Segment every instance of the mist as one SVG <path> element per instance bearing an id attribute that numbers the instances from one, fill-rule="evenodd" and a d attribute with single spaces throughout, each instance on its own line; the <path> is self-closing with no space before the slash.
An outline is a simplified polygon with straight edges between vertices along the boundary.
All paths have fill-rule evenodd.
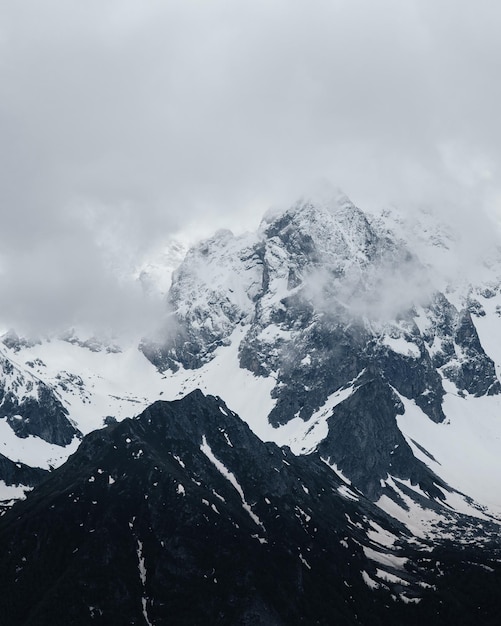
<path id="1" fill-rule="evenodd" d="M 23 325 L 41 331 L 77 324 L 122 325 L 140 333 L 162 305 L 154 295 L 145 296 L 133 278 L 144 264 L 160 253 L 170 238 L 192 239 L 225 227 L 237 232 L 256 228 L 268 206 L 295 200 L 314 179 L 325 178 L 344 190 L 361 209 L 394 204 L 411 216 L 417 206 L 432 206 L 462 234 L 465 249 L 458 259 L 476 258 L 496 229 L 501 209 L 501 92 L 497 64 L 501 49 L 497 28 L 501 17 L 501 5 L 489 0 L 472 3 L 461 0 L 362 0 L 235 2 L 227 0 L 157 3 L 134 0 L 18 2 L 7 0 L 0 6 L 0 325 Z"/>

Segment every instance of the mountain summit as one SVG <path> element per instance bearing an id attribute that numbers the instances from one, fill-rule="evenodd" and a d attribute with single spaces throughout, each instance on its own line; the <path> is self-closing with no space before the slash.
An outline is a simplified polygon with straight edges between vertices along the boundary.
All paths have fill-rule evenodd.
<path id="1" fill-rule="evenodd" d="M 442 501 L 444 481 L 435 476 L 441 465 L 428 462 L 434 456 L 418 440 L 405 437 L 400 428 L 410 413 L 438 425 L 446 422 L 447 393 L 467 399 L 497 396 L 501 390 L 493 360 L 485 352 L 473 320 L 477 313 L 470 296 L 460 309 L 434 287 L 429 269 L 381 219 L 365 214 L 342 195 L 328 201 L 301 200 L 286 210 L 267 214 L 256 234 L 237 237 L 224 230 L 190 250 L 175 274 L 168 298 L 169 312 L 165 342 L 143 344 L 143 352 L 165 375 L 184 380 L 183 389 L 194 383 L 225 396 L 261 437 L 288 444 L 299 453 L 319 449 L 363 491 L 376 500 L 386 494 L 392 499 L 401 498 L 390 481 L 392 477 L 408 481 Z M 227 367 L 235 377 L 236 389 L 224 391 Z M 222 386 L 216 382 L 217 370 L 224 372 Z"/>

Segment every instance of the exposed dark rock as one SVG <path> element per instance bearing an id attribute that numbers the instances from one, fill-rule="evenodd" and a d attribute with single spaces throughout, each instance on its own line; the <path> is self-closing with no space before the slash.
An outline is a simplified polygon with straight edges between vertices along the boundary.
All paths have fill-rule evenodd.
<path id="1" fill-rule="evenodd" d="M 110 626 L 126 624 L 370 624 L 475 623 L 493 624 L 500 606 L 494 591 L 499 583 L 498 546 L 489 544 L 489 554 L 453 544 L 422 553 L 406 541 L 407 531 L 352 489 L 346 496 L 347 485 L 316 456 L 296 457 L 287 450 L 262 442 L 219 400 L 194 392 L 179 402 L 156 402 L 136 420 L 127 420 L 88 435 L 70 460 L 0 519 L 0 609 L 4 626 L 49 626 L 96 623 Z M 373 543 L 367 533 L 377 527 L 396 536 L 393 548 Z M 396 555 L 409 559 L 405 567 L 390 565 Z M 420 603 L 408 605 L 398 598 L 403 595 Z M 374 591 L 367 585 L 380 577 L 379 588 Z M 380 554 L 380 562 L 369 558 L 365 552 Z M 478 609 L 485 596 L 491 601 Z M 395 399 L 385 395 L 388 407 Z"/>
<path id="2" fill-rule="evenodd" d="M 445 418 L 442 408 L 442 400 L 445 393 L 442 384 L 442 379 L 436 370 L 420 336 L 416 334 L 409 338 L 419 349 L 420 353 L 418 357 L 398 353 L 385 346 L 375 345 L 372 360 L 373 367 L 379 369 L 391 385 L 400 393 L 407 398 L 415 400 L 417 404 L 433 422 L 442 422 Z"/>
<path id="3" fill-rule="evenodd" d="M 454 340 L 463 353 L 456 373 L 453 366 L 449 371 L 450 375 L 459 388 L 477 396 L 501 394 L 501 386 L 497 378 L 494 362 L 487 356 L 482 347 L 476 330 L 468 310 L 463 310 L 459 314 L 455 330 Z"/>
<path id="4" fill-rule="evenodd" d="M 68 412 L 50 388 L 41 381 L 37 381 L 36 394 L 19 398 L 12 390 L 6 391 L 0 387 L 0 417 L 6 419 L 17 436 L 24 438 L 31 435 L 39 437 L 50 443 L 61 445 L 68 445 L 75 436 L 82 435 L 68 419 Z"/>
<path id="5" fill-rule="evenodd" d="M 383 482 L 390 476 L 410 481 L 417 485 L 432 498 L 443 499 L 443 493 L 436 485 L 444 489 L 449 488 L 420 461 L 416 459 L 396 423 L 396 416 L 403 413 L 402 403 L 389 386 L 375 371 L 367 370 L 353 394 L 334 408 L 332 416 L 328 419 L 329 431 L 327 436 L 318 447 L 319 454 L 330 462 L 335 463 L 357 488 L 371 499 L 376 500 L 387 490 Z"/>
<path id="6" fill-rule="evenodd" d="M 37 485 L 48 475 L 48 471 L 40 468 L 31 467 L 23 463 L 13 461 L 1 454 L 0 455 L 0 480 L 4 481 L 7 486 L 20 485 L 33 487 Z"/>
<path id="7" fill-rule="evenodd" d="M 442 369 L 444 375 L 457 385 L 459 391 L 465 391 L 477 396 L 497 394 L 501 392 L 501 386 L 497 378 L 494 362 L 485 352 L 481 344 L 468 308 L 458 312 L 456 308 L 441 294 L 435 294 L 434 301 L 429 310 L 432 324 L 424 333 L 425 340 L 430 347 L 437 344 L 433 351 L 432 361 L 434 366 Z"/>

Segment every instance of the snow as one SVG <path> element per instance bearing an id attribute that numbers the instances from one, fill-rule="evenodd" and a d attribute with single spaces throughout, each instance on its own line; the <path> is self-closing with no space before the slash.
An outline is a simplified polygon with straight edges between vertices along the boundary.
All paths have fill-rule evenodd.
<path id="1" fill-rule="evenodd" d="M 179 464 L 184 470 L 186 468 L 185 463 L 181 460 L 179 456 L 175 455 L 173 455 L 173 457 Z"/>
<path id="2" fill-rule="evenodd" d="M 370 521 L 371 530 L 367 531 L 367 535 L 369 539 L 373 542 L 385 547 L 392 547 L 395 543 L 398 537 L 383 528 L 378 524 L 374 521 Z"/>
<path id="3" fill-rule="evenodd" d="M 143 545 L 141 541 L 137 538 L 137 550 L 138 562 L 139 574 L 141 582 L 143 589 L 143 595 L 141 599 L 142 605 L 142 612 L 147 626 L 153 626 L 149 619 L 147 611 L 147 599 L 144 593 L 146 582 L 147 571 L 146 570 L 145 561 L 143 551 Z"/>
<path id="4" fill-rule="evenodd" d="M 331 469 L 349 486 L 351 486 L 351 482 L 342 472 L 335 463 L 328 460 L 322 457 L 321 458 L 322 462 L 326 464 Z"/>
<path id="5" fill-rule="evenodd" d="M 409 560 L 404 557 L 400 557 L 394 554 L 387 552 L 381 552 L 367 546 L 362 546 L 362 548 L 366 557 L 380 564 L 394 569 L 398 569 L 403 570 L 406 562 Z"/>
<path id="6" fill-rule="evenodd" d="M 393 574 L 381 569 L 376 569 L 376 577 L 385 582 L 407 586 L 409 585 L 409 582 Z"/>
<path id="7" fill-rule="evenodd" d="M 182 368 L 175 373 L 166 372 L 162 385 L 164 393 L 163 398 L 167 400 L 173 400 L 183 396 L 196 389 L 201 389 L 204 393 L 224 398 L 226 405 L 246 421 L 257 436 L 266 441 L 274 440 L 274 430 L 266 418 L 276 403 L 271 397 L 271 392 L 276 382 L 274 378 L 257 377 L 248 370 L 240 368 L 238 350 L 240 342 L 248 328 L 240 326 L 231 334 L 228 346 L 221 346 L 216 349 L 214 358 L 197 370 L 186 370 Z"/>
<path id="8" fill-rule="evenodd" d="M 13 500 L 23 499 L 26 497 L 26 493 L 30 491 L 33 488 L 22 485 L 8 485 L 2 480 L 0 480 L 0 501 L 3 502 Z"/>
<path id="9" fill-rule="evenodd" d="M 462 504 L 458 512 L 464 512 L 471 517 L 462 520 L 462 530 L 458 535 L 457 520 L 457 514 L 446 506 L 441 509 L 435 510 L 422 506 L 401 490 L 398 486 L 399 481 L 390 477 L 387 482 L 403 502 L 403 505 L 399 505 L 385 494 L 375 503 L 384 511 L 404 524 L 419 542 L 420 550 L 430 550 L 431 548 L 419 540 L 424 539 L 435 541 L 441 539 L 460 541 L 467 544 L 471 543 L 473 536 L 478 544 L 479 540 L 478 530 L 482 528 L 481 519 L 490 519 L 472 505 L 468 507 L 467 501 L 458 495 Z M 489 533 L 485 533 L 485 539 L 486 545 L 489 540 Z M 450 501 L 454 505 L 454 495 Z"/>
<path id="10" fill-rule="evenodd" d="M 394 500 L 383 494 L 376 503 L 380 508 L 391 516 L 404 524 L 415 537 L 426 538 L 433 534 L 433 529 L 437 527 L 439 523 L 443 522 L 445 518 L 434 511 L 430 509 L 422 507 L 401 492 L 397 491 L 400 496 L 403 500 L 406 508 L 397 504 Z"/>
<path id="11" fill-rule="evenodd" d="M 141 283 L 147 292 L 153 292 L 163 296 L 167 293 L 171 285 L 172 274 L 179 265 L 187 252 L 189 245 L 189 240 L 185 240 L 178 238 L 168 240 L 162 250 L 155 253 L 138 269 L 135 276 Z"/>
<path id="12" fill-rule="evenodd" d="M 399 598 L 406 604 L 412 604 L 410 603 L 417 604 L 421 601 L 421 598 L 410 598 L 406 596 L 403 594 L 399 594 Z"/>
<path id="13" fill-rule="evenodd" d="M 498 377 L 501 377 L 501 320 L 499 314 L 501 303 L 501 293 L 498 292 L 494 297 L 488 298 L 477 296 L 487 314 L 482 317 L 474 317 L 473 320 L 482 346 L 487 354 L 494 360 Z"/>
<path id="14" fill-rule="evenodd" d="M 252 315 L 254 308 L 253 297 L 260 291 L 262 283 L 262 264 L 254 254 L 252 247 L 258 240 L 257 235 L 243 235 L 235 238 L 230 231 L 220 231 L 212 237 L 201 242 L 187 253 L 185 261 L 176 273 L 175 289 L 173 291 L 177 314 L 187 319 L 196 327 L 203 326 L 219 337 L 225 337 L 231 334 L 238 319 L 244 319 Z"/>
<path id="15" fill-rule="evenodd" d="M 295 508 L 306 523 L 309 523 L 311 519 L 311 516 L 309 515 L 299 507 L 297 505 Z"/>
<path id="16" fill-rule="evenodd" d="M 447 420 L 439 424 L 432 422 L 413 401 L 400 396 L 405 408 L 405 413 L 397 418 L 398 425 L 416 456 L 426 464 L 447 483 L 455 489 L 469 496 L 487 508 L 488 512 L 501 518 L 501 492 L 499 488 L 499 478 L 501 474 L 501 396 L 469 397 L 463 398 L 450 391 L 445 396 L 443 405 Z M 457 496 L 447 495 L 448 503 L 459 511 L 482 517 L 481 513 Z M 436 463 L 418 449 L 413 440 L 434 457 Z"/>
<path id="17" fill-rule="evenodd" d="M 200 449 L 213 464 L 216 468 L 233 486 L 239 495 L 242 501 L 242 506 L 246 511 L 254 522 L 257 525 L 264 529 L 264 525 L 263 524 L 247 502 L 243 491 L 234 474 L 229 470 L 226 467 L 221 461 L 216 458 L 207 442 L 205 434 L 202 439 L 202 443 Z"/>
<path id="18" fill-rule="evenodd" d="M 349 500 L 355 501 L 359 501 L 359 497 L 351 490 L 346 487 L 347 486 L 341 485 L 343 486 L 338 487 L 337 491 L 344 497 Z"/>
<path id="19" fill-rule="evenodd" d="M 160 399 L 162 388 L 162 376 L 137 348 L 138 342 L 132 342 L 120 352 L 93 351 L 59 339 L 53 339 L 29 348 L 23 348 L 14 355 L 9 354 L 9 358 L 15 358 L 19 363 L 34 362 L 39 358 L 45 366 L 36 365 L 32 373 L 43 378 L 44 382 L 56 388 L 64 405 L 68 408 L 72 420 L 83 434 L 102 427 L 104 418 L 109 415 L 115 417 L 118 421 L 138 414 L 156 399 Z M 67 379 L 68 373 L 81 379 L 82 385 Z M 67 388 L 65 391 L 60 385 L 61 377 Z"/>
<path id="20" fill-rule="evenodd" d="M 240 343 L 248 330 L 248 326 L 238 326 L 228 340 L 228 345 L 216 348 L 213 360 L 196 370 L 187 370 L 180 368 L 176 373 L 166 372 L 163 382 L 163 399 L 174 400 L 196 389 L 201 389 L 204 393 L 224 398 L 225 404 L 248 424 L 253 432 L 262 440 L 275 442 L 278 446 L 287 445 L 296 454 L 306 454 L 314 450 L 327 434 L 327 420 L 335 406 L 347 398 L 354 390 L 351 386 L 338 390 L 329 396 L 323 406 L 318 409 L 307 422 L 298 417 L 292 419 L 288 423 L 275 428 L 268 422 L 268 416 L 277 401 L 270 396 L 276 384 L 276 380 L 273 376 L 259 377 L 247 370 L 240 367 L 238 352 Z"/>
<path id="21" fill-rule="evenodd" d="M 363 579 L 367 586 L 373 590 L 379 589 L 380 585 L 380 584 L 375 581 L 369 576 L 367 572 L 363 571 L 361 573 Z"/>
<path id="22" fill-rule="evenodd" d="M 302 555 L 303 554 L 299 553 L 299 557 L 301 562 L 310 570 L 311 570 L 311 566 L 310 565 L 305 559 Z"/>
<path id="23" fill-rule="evenodd" d="M 286 445 L 290 447 L 293 453 L 297 455 L 304 454 L 308 454 L 314 451 L 318 445 L 328 434 L 328 427 L 327 420 L 332 414 L 334 408 L 349 397 L 353 391 L 353 387 L 351 385 L 343 389 L 339 389 L 329 396 L 322 407 L 315 411 L 307 422 L 296 416 L 286 424 L 275 429 L 273 441 L 279 445 Z"/>
<path id="24" fill-rule="evenodd" d="M 15 462 L 20 462 L 35 467 L 46 469 L 54 468 L 59 466 L 66 461 L 69 455 L 76 451 L 80 441 L 76 438 L 67 446 L 64 447 L 49 443 L 37 437 L 31 436 L 24 438 L 17 437 L 14 432 L 6 421 L 0 419 L 0 453 Z"/>
<path id="25" fill-rule="evenodd" d="M 404 337 L 392 337 L 388 335 L 385 335 L 382 340 L 382 344 L 387 346 L 394 352 L 405 356 L 409 356 L 416 359 L 420 358 L 421 352 L 419 348 L 415 343 L 407 341 Z"/>

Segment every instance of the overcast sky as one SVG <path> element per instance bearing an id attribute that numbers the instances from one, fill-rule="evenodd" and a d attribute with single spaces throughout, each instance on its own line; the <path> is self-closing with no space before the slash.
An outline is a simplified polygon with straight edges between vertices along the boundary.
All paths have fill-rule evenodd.
<path id="1" fill-rule="evenodd" d="M 1 0 L 0 9 L 0 320 L 70 323 L 77 312 L 114 314 L 140 305 L 114 277 L 132 270 L 172 235 L 195 228 L 201 233 L 225 226 L 238 231 L 256 226 L 267 207 L 294 197 L 319 178 L 328 178 L 361 206 L 394 202 L 407 207 L 419 202 L 444 206 L 467 225 L 482 207 L 495 215 L 501 199 L 501 2 L 494 0 L 414 0 L 162 0 Z"/>

